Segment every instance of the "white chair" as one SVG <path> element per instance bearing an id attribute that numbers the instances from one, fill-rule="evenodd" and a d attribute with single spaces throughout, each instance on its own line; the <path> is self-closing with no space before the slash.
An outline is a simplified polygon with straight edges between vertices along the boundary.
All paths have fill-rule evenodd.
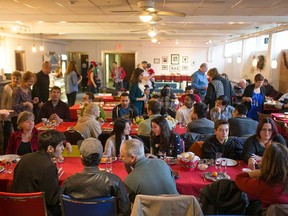
<path id="1" fill-rule="evenodd" d="M 188 195 L 166 195 L 156 196 L 144 195 L 138 194 L 135 199 L 132 211 L 131 216 L 163 216 L 161 215 L 170 216 L 179 216 L 177 215 L 186 216 L 186 215 L 193 216 L 202 216 L 203 214 L 200 206 L 197 200 L 194 196 Z"/>
<path id="2" fill-rule="evenodd" d="M 271 205 L 264 211 L 262 215 L 265 216 L 281 216 L 288 215 L 288 204 L 275 204 Z"/>

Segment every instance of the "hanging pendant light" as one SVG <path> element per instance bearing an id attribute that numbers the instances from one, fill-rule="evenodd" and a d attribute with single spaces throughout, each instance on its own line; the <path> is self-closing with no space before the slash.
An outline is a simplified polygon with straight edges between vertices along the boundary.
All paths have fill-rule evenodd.
<path id="1" fill-rule="evenodd" d="M 276 59 L 273 59 L 271 63 L 271 67 L 272 69 L 276 69 L 278 64 Z"/>

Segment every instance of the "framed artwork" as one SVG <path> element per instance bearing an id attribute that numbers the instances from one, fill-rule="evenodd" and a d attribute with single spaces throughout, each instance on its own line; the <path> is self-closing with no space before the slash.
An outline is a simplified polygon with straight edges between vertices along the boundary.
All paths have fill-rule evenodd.
<path id="1" fill-rule="evenodd" d="M 162 70 L 168 70 L 168 65 L 162 65 Z"/>
<path id="2" fill-rule="evenodd" d="M 154 64 L 160 64 L 160 58 L 154 58 Z"/>
<path id="3" fill-rule="evenodd" d="M 178 65 L 179 63 L 179 54 L 171 54 L 171 64 L 174 65 Z"/>
<path id="4" fill-rule="evenodd" d="M 182 59 L 182 63 L 188 63 L 188 56 L 183 56 Z"/>
<path id="5" fill-rule="evenodd" d="M 188 65 L 182 65 L 182 70 L 184 71 L 188 71 Z"/>
<path id="6" fill-rule="evenodd" d="M 162 64 L 168 64 L 168 58 L 169 57 L 166 56 L 162 57 Z"/>
<path id="7" fill-rule="evenodd" d="M 181 66 L 179 65 L 170 65 L 170 72 L 175 73 L 181 72 L 180 71 Z"/>

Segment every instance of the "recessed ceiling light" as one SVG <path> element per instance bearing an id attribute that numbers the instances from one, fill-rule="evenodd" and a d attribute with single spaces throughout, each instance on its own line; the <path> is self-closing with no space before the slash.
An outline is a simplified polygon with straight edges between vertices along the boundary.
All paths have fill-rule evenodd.
<path id="1" fill-rule="evenodd" d="M 61 24 L 66 23 L 66 21 L 60 21 Z"/>
<path id="2" fill-rule="evenodd" d="M 42 21 L 38 21 L 39 24 L 45 23 Z"/>

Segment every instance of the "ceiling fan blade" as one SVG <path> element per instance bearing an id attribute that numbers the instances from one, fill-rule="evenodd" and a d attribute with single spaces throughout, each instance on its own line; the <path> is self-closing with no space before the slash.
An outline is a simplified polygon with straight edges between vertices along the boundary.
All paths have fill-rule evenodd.
<path id="1" fill-rule="evenodd" d="M 109 12 L 116 13 L 140 13 L 140 12 L 135 10 L 131 10 L 129 11 L 111 11 Z"/>
<path id="2" fill-rule="evenodd" d="M 156 11 L 155 13 L 158 15 L 171 16 L 175 16 L 184 17 L 187 15 L 184 13 L 176 12 L 162 11 Z"/>

